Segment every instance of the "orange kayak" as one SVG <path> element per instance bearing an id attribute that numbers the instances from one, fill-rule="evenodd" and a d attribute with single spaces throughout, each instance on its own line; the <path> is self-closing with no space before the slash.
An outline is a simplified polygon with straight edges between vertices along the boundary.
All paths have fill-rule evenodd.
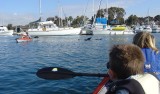
<path id="1" fill-rule="evenodd" d="M 27 36 L 23 36 L 21 37 L 16 39 L 17 42 L 21 42 L 32 41 L 32 38 L 31 38 Z"/>
<path id="2" fill-rule="evenodd" d="M 106 83 L 109 82 L 110 78 L 108 77 L 104 77 L 97 87 L 94 91 L 93 94 L 105 94 L 107 90 L 105 86 Z"/>

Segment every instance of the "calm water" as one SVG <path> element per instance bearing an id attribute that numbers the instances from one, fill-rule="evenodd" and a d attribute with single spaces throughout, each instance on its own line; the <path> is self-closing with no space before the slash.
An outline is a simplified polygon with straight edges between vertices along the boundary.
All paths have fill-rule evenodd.
<path id="1" fill-rule="evenodd" d="M 61 67 L 69 69 L 75 72 L 99 73 L 106 73 L 107 69 L 106 69 L 105 65 L 108 60 L 108 51 L 112 45 L 116 44 L 127 43 L 131 43 L 133 35 L 118 35 L 120 36 L 112 35 L 113 36 L 105 35 L 93 36 L 60 36 L 40 37 L 35 39 L 31 42 L 21 43 L 16 43 L 15 39 L 18 36 L 0 36 L 0 71 L 1 69 L 0 76 L 0 94 L 88 94 L 92 93 L 102 78 L 96 77 L 75 77 L 70 79 L 62 80 L 45 80 L 37 77 L 35 74 L 38 69 L 45 67 Z M 160 34 L 156 34 L 155 36 L 157 39 L 158 49 L 160 46 L 160 38 L 158 37 Z M 93 38 L 89 41 L 84 41 L 84 39 L 91 37 Z"/>

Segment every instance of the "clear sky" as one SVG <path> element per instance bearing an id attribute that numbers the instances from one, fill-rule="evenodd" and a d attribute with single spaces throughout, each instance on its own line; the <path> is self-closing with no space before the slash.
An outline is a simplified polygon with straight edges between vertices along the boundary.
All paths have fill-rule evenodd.
<path id="1" fill-rule="evenodd" d="M 40 0 L 1 0 L 0 15 L 0 25 L 5 25 L 9 24 L 18 25 L 24 25 L 36 20 L 40 17 L 40 11 L 39 2 Z M 93 10 L 94 10 L 95 13 L 97 11 L 100 4 L 100 0 L 48 0 L 41 0 L 41 10 L 43 20 L 46 20 L 46 18 L 55 16 L 57 15 L 58 16 L 65 17 L 64 14 L 67 16 L 71 16 L 76 17 L 76 16 L 85 15 L 89 17 L 91 17 L 93 14 Z M 105 8 L 107 5 L 107 1 L 108 1 L 108 7 L 114 6 L 115 7 L 121 7 L 125 9 L 126 13 L 125 17 L 127 17 L 132 14 L 136 15 L 139 17 L 151 16 L 160 15 L 160 0 L 107 0 L 102 0 L 102 4 L 101 4 L 100 8 Z M 60 9 L 63 10 L 64 13 L 61 12 Z M 93 4 L 93 1 L 94 1 L 94 4 Z M 93 7 L 93 5 L 94 5 L 94 8 Z"/>

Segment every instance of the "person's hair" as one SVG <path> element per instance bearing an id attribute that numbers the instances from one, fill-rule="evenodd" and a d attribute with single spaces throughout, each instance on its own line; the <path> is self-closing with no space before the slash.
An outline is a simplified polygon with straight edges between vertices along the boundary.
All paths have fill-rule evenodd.
<path id="1" fill-rule="evenodd" d="M 108 64 L 110 69 L 115 72 L 118 79 L 124 79 L 132 75 L 141 74 L 143 73 L 144 63 L 144 58 L 140 48 L 137 46 L 133 44 L 124 44 L 120 45 L 114 45 L 111 49 L 109 55 L 109 60 Z"/>
<path id="2" fill-rule="evenodd" d="M 158 51 L 158 50 L 155 44 L 155 39 L 153 35 L 152 35 L 148 32 L 140 32 L 136 34 L 133 39 L 133 44 L 134 44 L 140 47 L 141 48 L 151 48 L 151 49 L 156 51 L 157 53 Z"/>

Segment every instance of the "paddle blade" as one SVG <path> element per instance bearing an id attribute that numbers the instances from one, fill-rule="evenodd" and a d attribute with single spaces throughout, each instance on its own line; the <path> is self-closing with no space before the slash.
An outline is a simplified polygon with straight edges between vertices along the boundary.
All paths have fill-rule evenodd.
<path id="1" fill-rule="evenodd" d="M 49 80 L 55 80 L 64 79 L 76 77 L 73 75 L 75 73 L 71 71 L 63 68 L 55 67 L 45 67 L 47 68 L 43 68 L 37 71 L 36 75 L 41 78 Z"/>

